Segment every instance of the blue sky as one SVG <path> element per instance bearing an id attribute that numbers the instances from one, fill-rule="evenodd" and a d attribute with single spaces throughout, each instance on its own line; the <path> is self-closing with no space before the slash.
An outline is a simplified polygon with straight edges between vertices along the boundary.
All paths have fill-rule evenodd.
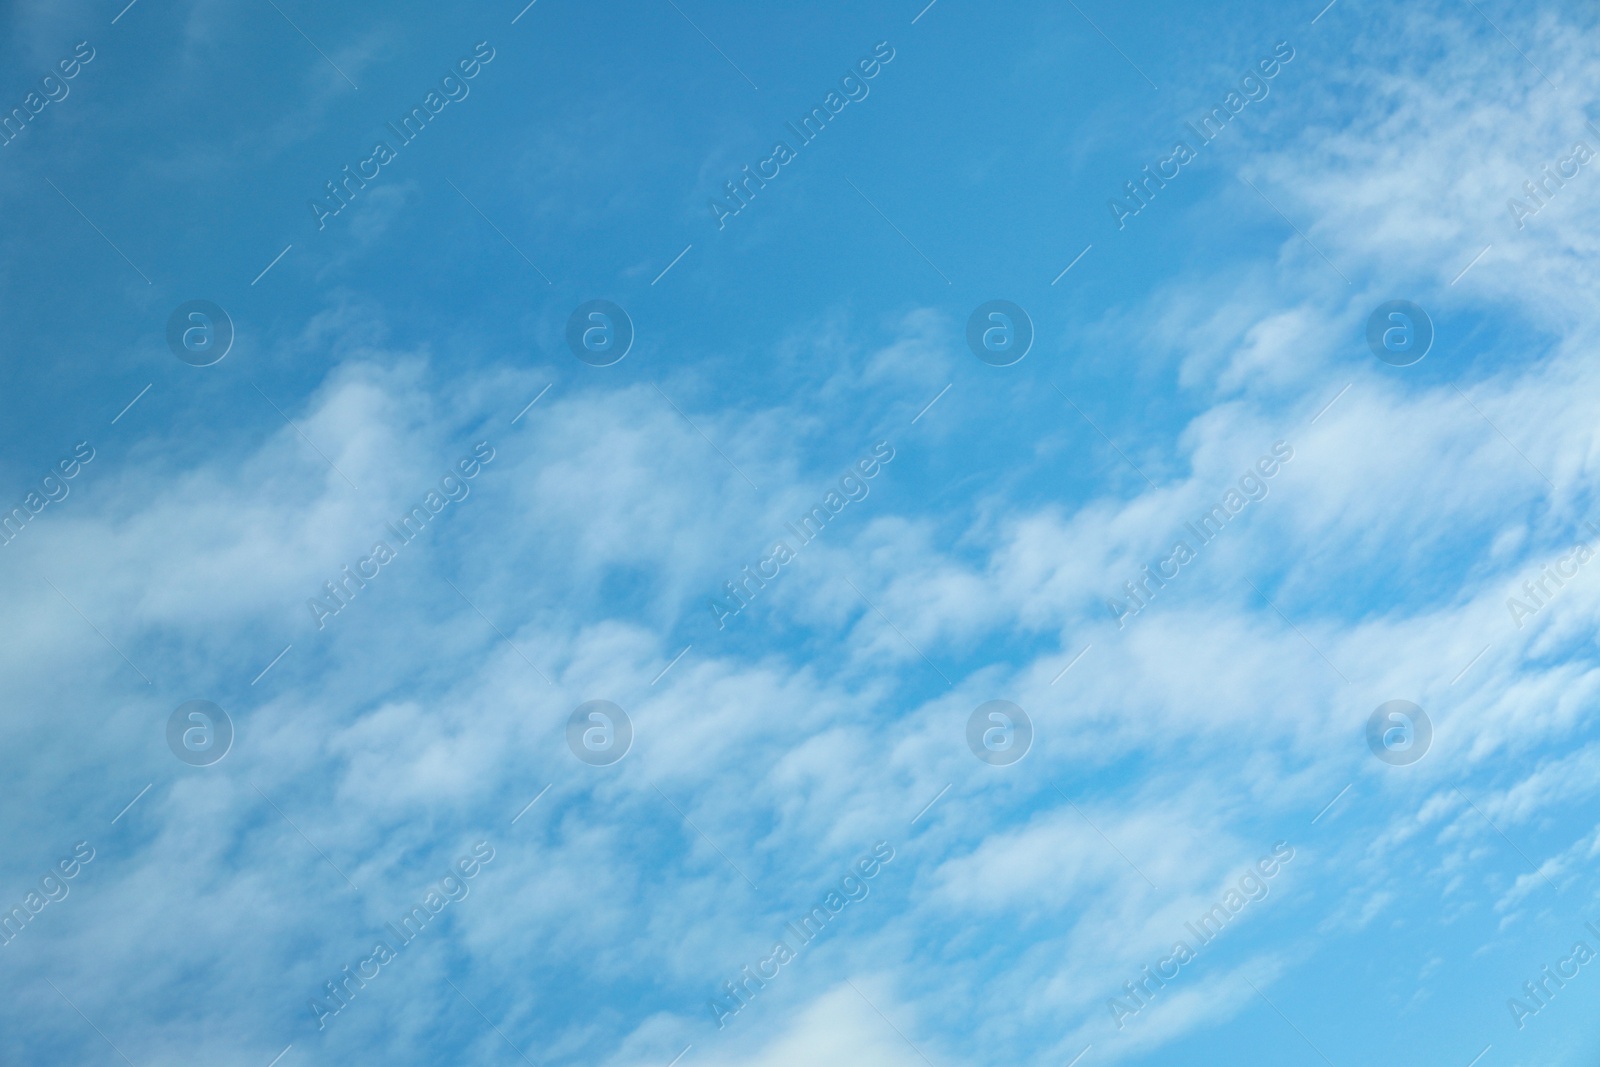
<path id="1" fill-rule="evenodd" d="M 651 1067 L 1178 1063 L 1541 1065 L 1594 1062 L 1600 928 L 1597 586 L 1595 268 L 1600 152 L 1596 17 L 1579 4 L 1261 4 L 814 3 L 775 11 L 689 0 L 326 9 L 292 0 L 80 3 L 5 9 L 0 106 L 24 129 L 0 149 L 4 321 L 0 506 L 31 516 L 0 550 L 4 588 L 0 910 L 22 908 L 0 950 L 2 1059 L 79 1064 L 535 1063 Z M 1025 359 L 994 367 L 967 348 L 968 316 L 992 299 L 1023 307 L 1036 335 Z M 592 299 L 623 307 L 636 334 L 625 359 L 593 367 L 567 347 L 568 316 Z M 1396 368 L 1367 347 L 1368 317 L 1391 299 L 1422 307 L 1436 334 L 1424 360 Z M 168 318 L 197 299 L 225 308 L 236 337 L 222 360 L 197 368 L 168 348 Z M 969 717 L 995 699 L 1024 708 L 1033 740 L 1020 762 L 985 763 L 967 745 Z M 1395 766 L 1368 747 L 1368 717 L 1395 699 L 1422 707 L 1433 735 L 1421 759 Z M 169 719 L 193 699 L 220 706 L 235 732 L 225 757 L 197 767 L 169 744 Z M 568 720 L 595 699 L 623 708 L 633 736 L 620 760 L 580 759 Z M 782 139 L 796 154 L 731 218 L 710 204 Z M 322 225 L 310 204 L 384 140 L 395 155 Z M 1109 206 L 1182 140 L 1195 151 L 1134 216 Z M 794 553 L 734 615 L 712 604 L 783 540 Z M 1277 57 L 1212 142 L 1189 128 Z M 808 145 L 788 129 L 835 91 L 855 96 Z M 854 497 L 805 545 L 789 528 L 836 490 Z M 387 129 L 437 91 L 451 95 L 411 143 Z M 1126 588 L 1149 566 L 1169 576 L 1135 614 Z M 325 598 L 347 566 L 368 576 L 343 605 Z M 831 918 L 810 942 L 792 929 L 816 906 Z M 1216 505 L 1229 517 L 1213 539 L 1189 532 Z M 427 924 L 408 940 L 389 930 L 419 906 Z M 427 521 L 414 539 L 391 528 L 415 506 Z"/>

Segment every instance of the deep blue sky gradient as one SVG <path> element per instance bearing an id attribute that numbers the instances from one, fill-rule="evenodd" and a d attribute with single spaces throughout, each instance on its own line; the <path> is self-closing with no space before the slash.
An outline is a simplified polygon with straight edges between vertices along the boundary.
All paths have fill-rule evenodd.
<path id="1" fill-rule="evenodd" d="M 1504 601 L 1600 521 L 1591 493 L 1596 193 L 1587 167 L 1520 231 L 1505 203 L 1600 116 L 1593 16 L 1579 5 L 1208 4 L 806 4 L 768 10 L 695 1 L 329 8 L 289 1 L 70 3 L 2 12 L 0 102 L 10 107 L 83 39 L 96 55 L 1 157 L 1 505 L 15 504 L 83 440 L 96 456 L 0 556 L 6 612 L 0 903 L 16 902 L 79 840 L 97 855 L 0 956 L 0 1061 L 245 1064 L 500 1062 L 693 1064 L 1280 1063 L 1546 1064 L 1593 1061 L 1594 963 L 1519 1029 L 1506 1003 L 1597 924 L 1594 563 L 1519 630 Z M 722 1030 L 706 1004 L 878 840 L 897 855 L 816 942 Z M 306 1003 L 480 840 L 496 856 L 424 934 L 322 1031 Z M 1105 605 L 1278 440 L 1295 448 L 1269 489 L 1123 629 Z M 1121 1030 L 1107 1004 L 1278 841 L 1296 852 L 1260 900 Z M 482 440 L 496 458 L 323 629 L 305 603 Z M 721 629 L 709 602 L 880 441 L 896 454 L 818 539 Z M 307 205 L 482 40 L 495 59 L 322 230 Z M 1123 229 L 1106 205 L 1282 41 L 1294 60 Z M 724 228 L 707 204 L 883 40 L 894 60 Z M 586 767 L 566 748 L 566 716 L 587 699 L 616 700 L 634 719 L 635 747 L 616 767 Z M 1038 731 L 1028 758 L 1007 769 L 980 764 L 963 742 L 968 714 L 991 698 L 1021 703 Z M 1393 369 L 1366 348 L 1366 316 L 1393 297 L 1426 307 L 1438 336 L 1421 364 Z M 190 698 L 221 704 L 239 733 L 221 764 L 189 768 L 166 747 L 166 717 Z M 1437 733 L 1422 763 L 1394 769 L 1367 751 L 1366 716 L 1391 698 L 1423 704 Z M 590 298 L 624 306 L 638 334 L 623 362 L 597 369 L 566 350 L 567 316 Z M 991 298 L 1024 306 L 1037 334 L 1023 362 L 996 369 L 965 348 L 967 315 Z M 238 335 L 220 364 L 192 368 L 166 348 L 167 316 L 193 298 L 224 306 Z"/>

